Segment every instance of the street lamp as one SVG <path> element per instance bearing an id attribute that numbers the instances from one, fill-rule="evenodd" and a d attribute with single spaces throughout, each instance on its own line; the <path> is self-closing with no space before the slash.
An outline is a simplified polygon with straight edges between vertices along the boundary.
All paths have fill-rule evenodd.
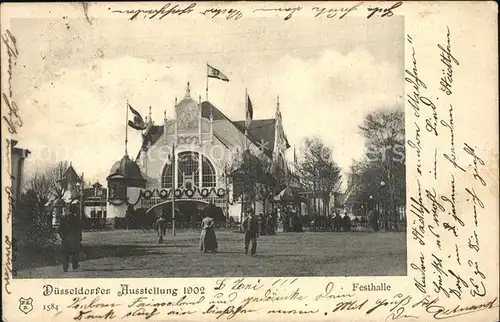
<path id="1" fill-rule="evenodd" d="M 175 228 L 175 200 L 176 180 L 175 181 L 177 172 L 175 168 L 176 157 L 175 152 L 175 147 L 176 146 L 172 145 L 172 150 L 170 154 L 169 153 L 168 158 L 171 162 L 172 172 L 172 188 L 171 192 L 172 196 L 171 195 L 172 221 L 172 233 L 175 237 L 176 233 Z"/>
<path id="2" fill-rule="evenodd" d="M 373 205 L 373 201 L 374 199 L 373 195 L 369 195 L 369 201 L 366 206 L 365 213 L 366 213 L 366 217 L 368 217 L 368 214 L 369 208 L 370 210 Z"/>

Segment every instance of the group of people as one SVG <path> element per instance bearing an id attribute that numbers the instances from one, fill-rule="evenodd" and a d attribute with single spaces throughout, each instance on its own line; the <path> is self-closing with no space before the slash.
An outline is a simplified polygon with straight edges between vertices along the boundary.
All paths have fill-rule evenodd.
<path id="1" fill-rule="evenodd" d="M 82 224 L 75 207 L 69 207 L 66 215 L 62 217 L 59 225 L 58 232 L 60 236 L 62 245 L 62 253 L 63 271 L 67 272 L 69 268 L 69 263 L 71 262 L 72 269 L 79 269 L 79 256 L 83 249 L 82 240 Z M 266 216 L 262 214 L 257 215 L 252 211 L 248 211 L 241 224 L 242 229 L 245 233 L 244 242 L 244 246 L 245 254 L 255 256 L 257 249 L 257 240 L 260 235 L 270 235 L 275 234 L 277 227 L 277 218 L 276 213 L 272 213 Z M 217 252 L 218 246 L 215 230 L 215 221 L 210 210 L 215 208 L 209 206 L 205 212 L 202 222 L 202 230 L 200 236 L 200 250 L 204 252 Z M 155 222 L 154 227 L 160 244 L 164 243 L 164 238 L 167 228 L 167 220 L 164 216 L 160 216 Z"/>
<path id="2" fill-rule="evenodd" d="M 275 212 L 271 212 L 266 215 L 262 214 L 261 212 L 257 218 L 256 218 L 258 222 L 259 228 L 259 235 L 275 235 L 276 233 L 277 228 L 278 224 L 278 217 L 276 211 Z"/>
<path id="3" fill-rule="evenodd" d="M 299 213 L 294 209 L 285 209 L 284 211 L 279 213 L 278 218 L 279 222 L 278 227 L 278 231 L 283 232 L 303 232 L 303 226 L 302 219 Z"/>
<path id="4" fill-rule="evenodd" d="M 218 244 L 215 229 L 215 223 L 213 217 L 212 219 L 207 213 L 202 221 L 202 230 L 201 230 L 199 246 L 200 250 L 206 253 L 211 252 L 217 252 L 218 248 Z M 244 243 L 245 255 L 248 255 L 249 247 L 251 256 L 256 256 L 257 246 L 257 240 L 259 233 L 259 219 L 254 215 L 247 215 L 241 225 L 245 234 Z M 165 219 L 161 216 L 157 221 L 155 229 L 159 237 L 159 244 L 163 243 L 163 237 L 166 231 Z"/>
<path id="5" fill-rule="evenodd" d="M 70 261 L 73 269 L 79 268 L 79 255 L 82 250 L 82 225 L 74 207 L 70 207 L 62 218 L 60 222 L 58 231 L 62 242 L 62 253 L 63 271 L 67 273 Z M 241 224 L 241 226 L 245 234 L 244 241 L 244 251 L 247 256 L 250 250 L 251 256 L 255 256 L 257 249 L 257 240 L 260 235 L 268 235 L 275 234 L 276 229 L 280 230 L 280 228 L 286 231 L 283 226 L 288 226 L 279 224 L 284 222 L 283 217 L 272 213 L 267 216 L 260 214 L 258 216 L 252 211 L 248 211 Z M 202 228 L 200 236 L 199 246 L 200 250 L 206 253 L 211 252 L 217 252 L 218 248 L 218 244 L 215 229 L 215 222 L 211 210 L 215 208 L 209 206 L 204 213 L 204 217 L 202 221 Z M 155 228 L 158 238 L 158 243 L 163 244 L 167 228 L 167 220 L 161 215 L 155 222 Z M 378 232 L 379 228 L 378 222 L 379 214 L 375 209 L 371 209 L 368 214 L 368 220 L 373 230 Z M 340 219 L 334 226 L 339 230 L 341 225 Z"/>
<path id="6" fill-rule="evenodd" d="M 248 255 L 250 249 L 250 256 L 255 256 L 257 249 L 257 239 L 263 227 L 261 217 L 262 219 L 262 214 L 258 217 L 252 213 L 248 213 L 245 217 L 241 224 L 241 226 L 245 234 L 244 241 L 244 245 L 245 255 Z M 202 227 L 200 237 L 199 246 L 200 250 L 206 253 L 211 252 L 217 252 L 218 248 L 218 244 L 215 229 L 215 221 L 210 215 L 210 211 L 206 211 L 205 216 L 202 221 Z M 163 242 L 163 238 L 166 233 L 166 220 L 160 215 L 155 224 L 155 230 L 158 236 L 158 241 L 161 245 Z"/>
<path id="7" fill-rule="evenodd" d="M 261 213 L 258 218 L 253 212 L 248 212 L 241 224 L 241 227 L 245 233 L 244 242 L 244 247 L 245 255 L 248 255 L 249 251 L 251 256 L 255 256 L 257 251 L 257 241 L 259 234 L 270 234 L 269 224 L 262 219 L 266 218 Z M 214 225 L 214 220 L 207 214 L 202 222 L 202 229 L 200 237 L 200 250 L 205 252 L 217 252 L 218 245 Z"/>

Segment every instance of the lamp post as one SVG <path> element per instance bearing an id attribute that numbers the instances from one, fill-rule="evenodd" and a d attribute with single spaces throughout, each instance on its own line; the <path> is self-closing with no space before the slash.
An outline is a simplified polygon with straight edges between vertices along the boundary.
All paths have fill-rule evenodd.
<path id="1" fill-rule="evenodd" d="M 175 201 L 176 179 L 175 181 L 176 173 L 175 165 L 176 160 L 175 153 L 175 146 L 176 145 L 172 144 L 172 150 L 171 155 L 169 155 L 170 160 L 171 158 L 172 170 L 172 198 L 171 202 L 172 214 L 172 233 L 175 237 L 176 234 L 175 225 Z"/>
<path id="2" fill-rule="evenodd" d="M 80 199 L 79 204 L 80 216 L 80 220 L 83 220 L 84 218 L 84 186 L 83 181 L 84 175 L 82 172 L 82 175 L 80 179 L 80 182 L 77 182 L 76 185 L 78 189 Z"/>
<path id="3" fill-rule="evenodd" d="M 384 207 L 383 206 L 384 210 L 384 225 L 386 229 L 387 227 L 387 213 L 386 200 L 383 201 Z M 380 188 L 382 189 L 384 188 L 386 184 L 385 181 L 382 180 L 380 183 Z"/>
<path id="4" fill-rule="evenodd" d="M 373 195 L 369 195 L 369 201 L 367 205 L 366 206 L 366 212 L 368 218 L 368 210 L 371 209 L 372 206 L 371 205 L 374 199 Z"/>
<path id="5" fill-rule="evenodd" d="M 80 216 L 79 214 L 80 220 L 80 224 L 83 225 L 84 213 L 84 174 L 82 173 L 80 180 L 80 182 L 77 182 L 76 185 L 78 189 L 80 199 L 79 204 Z M 82 236 L 83 231 L 81 228 L 80 231 L 80 239 Z"/>

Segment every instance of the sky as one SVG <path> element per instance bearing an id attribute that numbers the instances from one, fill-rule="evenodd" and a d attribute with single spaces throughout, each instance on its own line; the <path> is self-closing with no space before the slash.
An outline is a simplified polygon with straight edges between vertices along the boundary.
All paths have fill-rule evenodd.
<path id="1" fill-rule="evenodd" d="M 333 151 L 333 158 L 346 173 L 353 159 L 363 158 L 365 144 L 357 129 L 366 114 L 380 108 L 389 108 L 403 104 L 404 88 L 404 23 L 402 17 L 383 21 L 352 17 L 340 20 L 323 20 L 296 16 L 286 24 L 281 20 L 266 18 L 241 19 L 237 24 L 222 20 L 199 20 L 189 17 L 185 19 L 172 18 L 160 23 L 156 21 L 113 19 L 94 19 L 91 26 L 85 19 L 16 19 L 11 21 L 11 30 L 16 38 L 20 55 L 14 70 L 13 86 L 24 123 L 18 137 L 20 147 L 27 148 L 32 152 L 26 162 L 27 175 L 61 160 L 70 160 L 78 173 L 84 172 L 86 180 L 104 182 L 113 163 L 123 157 L 127 101 L 145 117 L 151 105 L 153 122 L 162 123 L 165 110 L 168 118 L 173 118 L 175 96 L 182 100 L 188 80 L 191 85 L 191 96 L 205 99 L 206 69 L 207 62 L 228 76 L 229 82 L 209 79 L 209 100 L 232 120 L 243 120 L 245 113 L 245 88 L 253 101 L 254 119 L 274 118 L 277 98 L 279 94 L 284 129 L 292 148 L 286 153 L 290 161 L 295 145 L 299 156 L 304 137 L 319 136 Z M 136 156 L 141 140 L 139 132 L 129 130 L 129 155 Z"/>

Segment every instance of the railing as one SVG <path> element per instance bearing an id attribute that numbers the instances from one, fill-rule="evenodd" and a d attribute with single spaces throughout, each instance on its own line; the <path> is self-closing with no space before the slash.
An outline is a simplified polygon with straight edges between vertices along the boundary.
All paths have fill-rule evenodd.
<path id="1" fill-rule="evenodd" d="M 194 196 L 190 199 L 182 198 L 176 199 L 176 202 L 180 202 L 189 200 L 193 200 L 205 202 L 213 201 L 215 205 L 222 209 L 224 213 L 227 213 L 228 207 L 227 200 L 223 197 L 208 197 Z M 151 197 L 150 199 L 146 199 L 142 198 L 140 202 L 141 204 L 141 208 L 148 210 L 159 204 L 171 202 L 171 199 L 162 199 L 158 197 Z"/>
<path id="2" fill-rule="evenodd" d="M 153 197 L 150 199 L 141 199 L 141 207 L 145 209 L 149 209 L 161 203 L 167 201 L 162 199 L 158 197 Z"/>
<path id="3" fill-rule="evenodd" d="M 175 222 L 175 228 L 177 232 L 198 231 L 198 232 L 202 230 L 202 224 L 197 222 L 198 223 L 182 222 Z M 240 226 L 239 223 L 215 223 L 215 230 L 224 231 L 238 231 Z M 172 223 L 170 222 L 165 224 L 168 231 L 172 229 Z M 151 227 L 144 228 L 141 230 L 154 230 L 154 223 Z"/>

